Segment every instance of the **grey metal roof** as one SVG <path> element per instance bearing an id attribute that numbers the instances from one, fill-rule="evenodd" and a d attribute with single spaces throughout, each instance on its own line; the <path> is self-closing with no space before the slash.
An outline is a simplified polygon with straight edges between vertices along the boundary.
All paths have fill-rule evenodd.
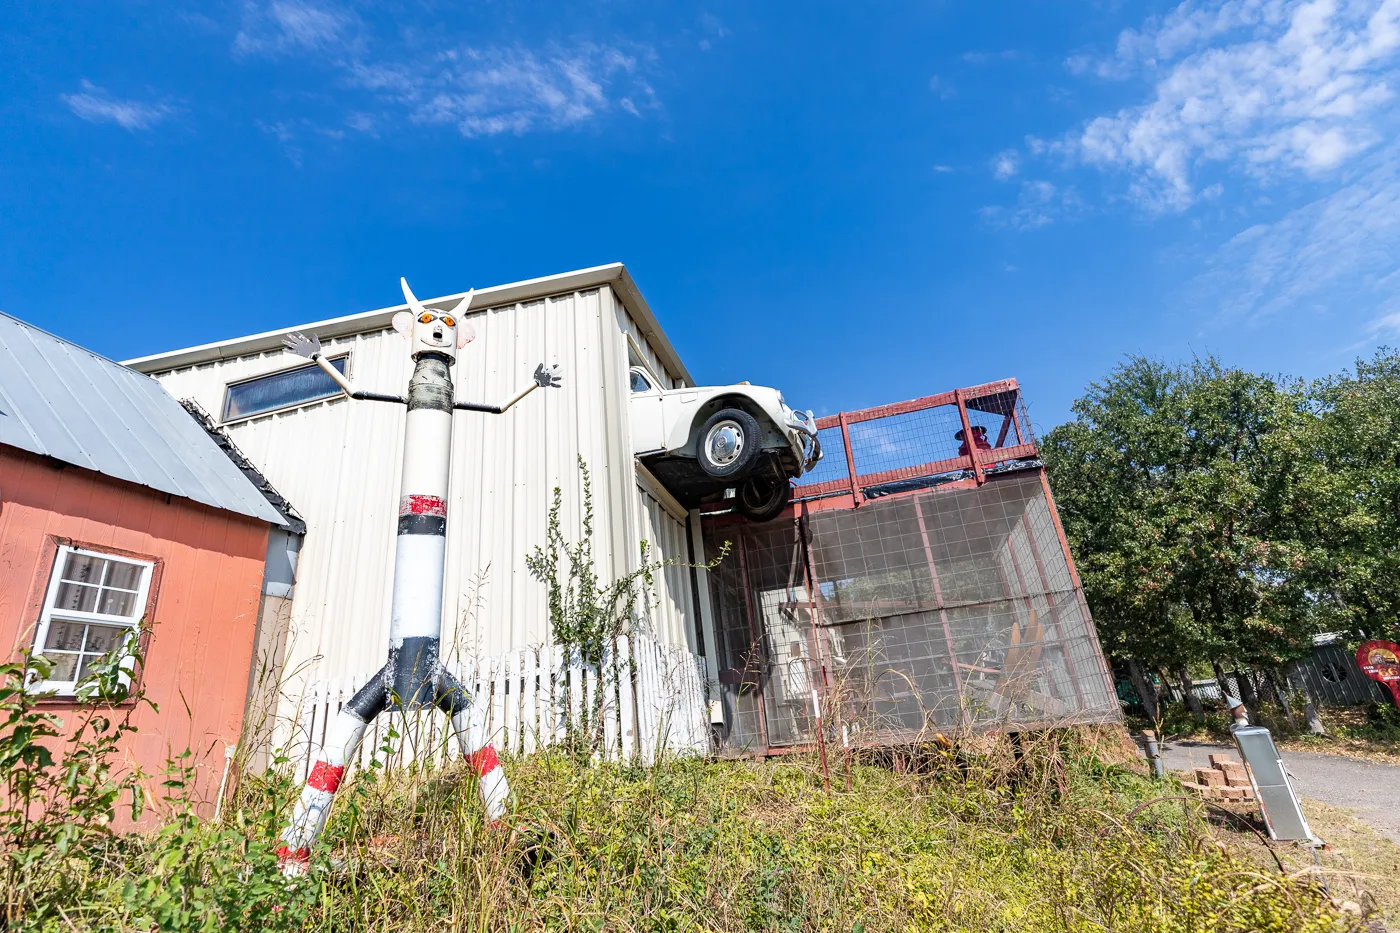
<path id="1" fill-rule="evenodd" d="M 0 312 L 0 442 L 157 490 L 284 526 L 285 519 L 172 395 L 155 380 Z"/>

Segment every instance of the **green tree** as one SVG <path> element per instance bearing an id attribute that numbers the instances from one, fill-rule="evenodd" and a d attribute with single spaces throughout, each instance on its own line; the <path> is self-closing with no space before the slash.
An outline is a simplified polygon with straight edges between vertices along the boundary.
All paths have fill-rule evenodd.
<path id="1" fill-rule="evenodd" d="M 1400 480 L 1400 352 L 1381 347 L 1370 360 L 1357 360 L 1354 373 L 1346 372 L 1317 381 L 1310 391 L 1316 410 L 1315 457 L 1327 481 L 1318 484 L 1315 521 L 1304 530 L 1316 541 L 1309 582 L 1326 628 L 1348 632 L 1356 640 L 1372 638 L 1400 639 Z"/>
<path id="2" fill-rule="evenodd" d="M 1076 419 L 1051 431 L 1043 451 L 1066 529 L 1106 648 L 1115 657 L 1177 674 L 1194 663 L 1227 658 L 1269 667 L 1306 651 L 1317 624 L 1316 596 L 1308 587 L 1317 537 L 1307 532 L 1319 522 L 1307 516 L 1313 484 L 1326 470 L 1310 452 L 1317 419 L 1302 386 L 1227 367 L 1210 357 L 1179 366 L 1133 356 L 1095 384 L 1072 406 Z"/>

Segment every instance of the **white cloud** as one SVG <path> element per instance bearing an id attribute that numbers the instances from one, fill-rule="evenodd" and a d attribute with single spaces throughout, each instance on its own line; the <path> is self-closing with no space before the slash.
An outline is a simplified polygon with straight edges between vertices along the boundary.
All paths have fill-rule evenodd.
<path id="1" fill-rule="evenodd" d="M 1393 81 L 1400 40 L 1400 0 L 1239 0 L 1198 5 L 1188 0 L 1166 15 L 1121 35 L 1114 56 L 1099 61 L 1080 55 L 1067 62 L 1072 70 L 1112 78 L 1141 73 L 1154 83 L 1151 100 L 1090 121 L 1081 132 L 1061 143 L 1058 149 L 1094 166 L 1125 171 L 1130 179 L 1130 194 L 1138 203 L 1157 210 L 1180 210 L 1197 200 L 1196 175 L 1210 162 L 1262 179 L 1295 173 L 1317 176 L 1339 167 L 1394 132 Z"/>
<path id="2" fill-rule="evenodd" d="M 329 51 L 347 49 L 357 45 L 358 19 L 352 12 L 333 6 L 295 0 L 275 0 L 265 4 L 249 2 L 245 6 L 242 27 L 234 38 L 233 49 L 237 56 L 274 55 L 294 51 Z"/>
<path id="3" fill-rule="evenodd" d="M 1383 328 L 1400 294 L 1400 145 L 1392 145 L 1369 156 L 1365 168 L 1333 192 L 1293 210 L 1271 223 L 1254 225 L 1234 236 L 1212 256 L 1208 270 L 1192 284 L 1192 291 L 1227 315 L 1261 317 L 1292 308 L 1313 308 L 1326 311 L 1349 311 L 1359 308 L 1387 308 L 1372 325 L 1373 331 Z"/>
<path id="4" fill-rule="evenodd" d="M 576 126 L 615 109 L 637 116 L 659 106 L 655 93 L 642 76 L 642 64 L 655 56 L 649 48 L 579 43 L 541 48 L 469 46 L 406 28 L 393 41 L 374 41 L 356 13 L 329 0 L 273 0 L 246 5 L 242 26 L 232 45 L 235 56 L 312 55 L 341 73 L 344 85 L 375 97 L 380 112 L 372 118 L 360 101 L 344 119 L 346 127 L 377 136 L 396 115 L 420 124 L 454 126 L 464 137 L 488 136 Z M 713 16 L 701 16 L 701 27 L 717 39 L 729 31 Z"/>
<path id="5" fill-rule="evenodd" d="M 730 31 L 715 15 L 708 13 L 702 13 L 698 20 L 701 31 L 704 35 L 697 44 L 702 51 L 710 51 L 715 41 L 730 36 Z"/>
<path id="6" fill-rule="evenodd" d="M 943 100 L 949 100 L 956 96 L 956 89 L 945 80 L 937 75 L 933 75 L 929 81 L 929 88 L 931 92 Z"/>
<path id="7" fill-rule="evenodd" d="M 541 54 L 522 48 L 448 50 L 429 66 L 369 66 L 355 70 L 360 85 L 384 95 L 407 107 L 416 122 L 451 124 L 467 137 L 522 133 L 537 129 L 556 129 L 579 124 L 615 107 L 639 117 L 641 108 L 655 106 L 655 96 L 648 84 L 636 77 L 637 58 L 612 47 L 583 44 L 570 48 L 555 47 Z M 615 94 L 613 89 L 626 87 L 626 93 Z"/>
<path id="8" fill-rule="evenodd" d="M 1073 187 L 1062 187 L 1045 180 L 1027 180 L 1021 184 L 1017 203 L 1014 207 L 992 206 L 981 208 L 980 213 L 985 223 L 997 227 L 1007 227 L 1019 230 L 1031 230 L 1049 225 L 1059 216 L 1078 211 L 1082 205 L 1077 192 Z"/>
<path id="9" fill-rule="evenodd" d="M 994 176 L 999 180 L 1005 181 L 1016 175 L 1019 171 L 1020 161 L 1018 153 L 1013 150 L 1005 150 L 992 158 L 991 165 Z"/>
<path id="10" fill-rule="evenodd" d="M 149 129 L 171 116 L 174 112 L 173 108 L 163 103 L 151 103 L 113 97 L 104 89 L 83 79 L 79 93 L 63 94 L 59 97 L 76 116 L 89 122 L 100 123 L 114 123 L 131 132 Z"/>
<path id="11" fill-rule="evenodd" d="M 1019 57 L 1019 51 L 1009 49 L 998 52 L 972 51 L 964 53 L 961 57 L 964 62 L 979 65 L 998 60 L 1007 61 L 1013 60 Z"/>

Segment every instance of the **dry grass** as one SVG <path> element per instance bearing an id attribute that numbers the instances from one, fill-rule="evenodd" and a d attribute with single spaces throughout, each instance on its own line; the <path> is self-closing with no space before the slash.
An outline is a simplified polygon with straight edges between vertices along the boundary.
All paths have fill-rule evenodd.
<path id="1" fill-rule="evenodd" d="M 1400 847 L 1358 819 L 1350 811 L 1303 797 L 1304 811 L 1315 834 L 1327 843 L 1315 862 L 1311 849 L 1279 842 L 1270 846 L 1290 872 L 1320 871 L 1326 879 L 1331 895 L 1339 901 L 1351 901 L 1389 926 L 1400 926 Z M 1217 838 L 1226 843 L 1235 855 L 1258 865 L 1261 869 L 1276 868 L 1273 859 L 1254 836 L 1227 822 L 1222 822 L 1216 829 Z M 1257 811 L 1249 806 L 1231 806 L 1231 810 L 1240 814 L 1262 828 L 1256 816 Z"/>
<path id="2" fill-rule="evenodd" d="M 507 762 L 519 798 L 512 834 L 484 830 L 468 772 L 459 765 L 429 773 L 363 771 L 343 789 L 310 877 L 289 885 L 277 877 L 269 854 L 294 790 L 286 779 L 245 780 L 222 825 L 178 817 L 160 834 L 126 838 L 68 858 L 64 904 L 33 899 L 34 908 L 15 928 L 57 930 L 285 929 L 350 931 L 546 930 L 1041 931 L 1325 931 L 1358 929 L 1303 877 L 1288 878 L 1216 845 L 1204 820 L 1179 804 L 1132 808 L 1170 790 L 1104 758 L 1123 748 L 1107 733 L 1091 741 L 1057 734 L 1020 741 L 983 744 L 976 755 L 948 750 L 866 757 L 825 791 L 816 760 L 746 761 L 675 760 L 652 767 L 582 765 L 560 752 Z"/>

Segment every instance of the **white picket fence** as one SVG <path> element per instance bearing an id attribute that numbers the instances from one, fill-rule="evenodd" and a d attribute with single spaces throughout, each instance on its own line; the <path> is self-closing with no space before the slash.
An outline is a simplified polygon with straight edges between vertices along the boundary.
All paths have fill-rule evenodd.
<path id="1" fill-rule="evenodd" d="M 499 752 L 527 753 L 564 739 L 568 721 L 579 722 L 581 714 L 592 710 L 598 691 L 602 690 L 603 741 L 597 757 L 612 760 L 636 760 L 650 764 L 661 754 L 706 754 L 710 749 L 708 706 L 705 694 L 703 663 L 683 646 L 663 645 L 646 635 L 621 636 L 599 670 L 567 655 L 561 647 L 524 648 L 496 658 L 464 659 L 455 674 L 465 687 L 487 698 L 490 739 Z M 391 768 L 415 761 L 438 765 L 458 753 L 445 715 L 435 710 L 381 714 L 366 733 L 357 758 L 362 767 L 376 759 Z M 364 681 L 337 683 L 320 682 L 309 685 L 299 704 L 294 729 L 281 736 L 282 753 L 296 765 L 298 779 L 304 780 L 324 741 L 327 724 Z"/>

